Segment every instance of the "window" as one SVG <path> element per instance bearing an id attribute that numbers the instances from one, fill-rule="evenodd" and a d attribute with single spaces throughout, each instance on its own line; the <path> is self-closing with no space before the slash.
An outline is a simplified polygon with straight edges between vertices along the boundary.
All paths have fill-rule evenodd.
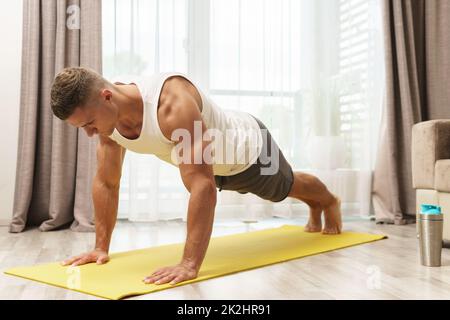
<path id="1" fill-rule="evenodd" d="M 332 172 L 331 178 L 348 172 L 349 179 L 335 183 L 336 189 L 344 188 L 350 202 L 364 202 L 364 211 L 370 201 L 370 174 L 374 161 L 382 97 L 383 59 L 379 0 L 111 0 L 103 0 L 104 75 L 108 78 L 121 74 L 150 74 L 169 71 L 177 71 L 189 74 L 220 107 L 250 112 L 261 119 L 270 130 L 286 157 L 296 169 Z M 120 212 L 137 211 L 144 213 L 150 210 L 167 214 L 177 211 L 184 215 L 186 193 L 176 168 L 155 159 L 149 160 L 143 156 L 132 154 L 126 157 L 122 179 Z M 360 198 L 361 183 L 364 184 L 364 200 Z"/>

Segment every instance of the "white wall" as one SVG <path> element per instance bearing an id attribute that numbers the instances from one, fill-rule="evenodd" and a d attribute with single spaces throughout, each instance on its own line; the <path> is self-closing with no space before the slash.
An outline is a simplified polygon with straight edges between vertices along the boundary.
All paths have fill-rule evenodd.
<path id="1" fill-rule="evenodd" d="M 0 131 L 0 225 L 4 225 L 10 222 L 12 214 L 14 192 L 18 138 L 19 113 L 21 64 L 22 32 L 22 1 L 0 0 L 0 38 L 2 42 L 2 47 L 0 50 L 0 110 L 1 114 Z"/>

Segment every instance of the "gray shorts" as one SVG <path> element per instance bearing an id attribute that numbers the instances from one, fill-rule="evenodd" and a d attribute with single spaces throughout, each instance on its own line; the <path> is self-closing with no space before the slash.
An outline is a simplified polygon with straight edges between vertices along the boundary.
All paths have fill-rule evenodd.
<path id="1" fill-rule="evenodd" d="M 215 182 L 219 191 L 224 190 L 232 190 L 244 194 L 250 192 L 266 200 L 277 202 L 284 200 L 288 195 L 291 189 L 294 179 L 293 171 L 290 165 L 287 161 L 270 133 L 263 123 L 258 118 L 254 117 L 258 123 L 261 129 L 266 129 L 267 134 L 263 136 L 263 144 L 261 152 L 256 162 L 244 171 L 235 175 L 229 176 L 215 176 Z M 268 163 L 265 159 L 270 159 L 271 151 L 273 147 L 278 148 L 278 170 L 273 174 L 269 175 L 261 174 L 261 168 L 267 168 L 272 165 L 271 160 Z"/>

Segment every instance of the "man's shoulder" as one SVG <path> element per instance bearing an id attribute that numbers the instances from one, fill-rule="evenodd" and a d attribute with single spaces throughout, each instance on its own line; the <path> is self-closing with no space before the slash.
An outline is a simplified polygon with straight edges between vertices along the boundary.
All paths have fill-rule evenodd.
<path id="1" fill-rule="evenodd" d="M 182 74 L 177 74 L 167 78 L 164 82 L 161 91 L 159 99 L 159 105 L 161 106 L 165 105 L 170 107 L 167 109 L 174 110 L 173 106 L 178 106 L 182 108 L 182 106 L 192 100 L 197 106 L 201 113 L 202 107 L 202 100 L 201 95 L 199 91 L 195 85 L 187 78 Z"/>
<path id="2" fill-rule="evenodd" d="M 202 119 L 200 111 L 198 105 L 193 98 L 180 98 L 169 103 L 165 103 L 158 107 L 158 120 L 160 128 L 164 136 L 169 139 L 174 131 L 178 129 L 185 129 L 192 130 L 195 121 L 201 121 Z"/>

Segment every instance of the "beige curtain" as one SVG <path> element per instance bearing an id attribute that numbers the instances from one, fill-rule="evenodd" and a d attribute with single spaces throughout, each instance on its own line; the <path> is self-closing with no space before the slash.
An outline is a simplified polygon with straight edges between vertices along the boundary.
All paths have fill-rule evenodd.
<path id="1" fill-rule="evenodd" d="M 29 226 L 38 226 L 42 232 L 70 226 L 73 231 L 94 231 L 93 206 L 91 195 L 92 180 L 96 165 L 95 151 L 97 140 L 88 138 L 84 131 L 71 127 L 53 115 L 50 106 L 50 88 L 55 75 L 62 69 L 69 66 L 86 66 L 101 72 L 101 0 L 82 0 L 76 1 L 54 0 L 24 0 L 22 70 L 21 101 L 18 156 L 13 218 L 9 228 L 10 232 L 20 232 Z"/>
<path id="2" fill-rule="evenodd" d="M 386 77 L 386 95 L 378 156 L 374 175 L 373 202 L 377 222 L 403 224 L 415 221 L 415 193 L 412 186 L 411 159 L 411 129 L 414 124 L 426 120 L 450 118 L 450 112 L 450 31 L 450 1 L 434 0 L 383 0 L 383 12 L 385 39 Z"/>

